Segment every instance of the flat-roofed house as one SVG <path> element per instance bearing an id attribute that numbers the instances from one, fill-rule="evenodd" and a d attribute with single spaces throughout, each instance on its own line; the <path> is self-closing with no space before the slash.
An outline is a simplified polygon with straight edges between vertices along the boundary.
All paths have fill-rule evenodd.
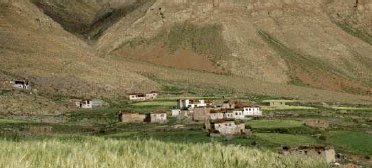
<path id="1" fill-rule="evenodd" d="M 144 122 L 146 117 L 146 115 L 132 112 L 120 112 L 118 116 L 119 117 L 119 121 L 125 123 L 137 123 Z"/>
<path id="2" fill-rule="evenodd" d="M 218 121 L 214 122 L 206 123 L 211 126 L 207 126 L 208 132 L 212 135 L 233 136 L 244 135 L 249 132 L 249 131 L 245 129 L 245 124 L 243 123 L 239 123 L 235 121 Z"/>

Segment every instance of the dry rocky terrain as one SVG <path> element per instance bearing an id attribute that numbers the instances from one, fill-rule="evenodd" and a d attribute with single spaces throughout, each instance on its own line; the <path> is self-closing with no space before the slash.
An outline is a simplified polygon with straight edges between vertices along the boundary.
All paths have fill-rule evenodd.
<path id="1" fill-rule="evenodd" d="M 370 95 L 372 88 L 372 0 L 359 0 L 358 4 L 353 0 L 211 0 L 122 0 L 78 0 L 74 1 L 48 0 L 0 0 L 0 81 L 4 82 L 13 79 L 27 79 L 32 82 L 42 102 L 51 101 L 50 113 L 66 110 L 65 104 L 54 101 L 55 96 L 74 97 L 99 97 L 114 98 L 136 91 L 162 90 L 164 83 L 188 84 L 192 87 L 217 88 L 221 87 L 243 93 L 261 95 L 333 102 L 369 104 L 372 100 Z M 27 103 L 29 98 L 20 98 L 20 94 L 0 94 L 1 103 L 20 99 Z M 3 108 L 1 112 L 9 112 L 11 108 Z M 4 85 L 0 85 L 2 90 L 6 90 Z"/>

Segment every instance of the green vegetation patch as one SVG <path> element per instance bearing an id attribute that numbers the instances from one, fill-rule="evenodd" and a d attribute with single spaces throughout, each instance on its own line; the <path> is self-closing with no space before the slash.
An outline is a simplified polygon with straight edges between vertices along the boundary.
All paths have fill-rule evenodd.
<path id="1" fill-rule="evenodd" d="M 318 108 L 306 106 L 262 106 L 261 109 L 264 110 L 268 111 L 279 110 L 313 110 Z"/>
<path id="2" fill-rule="evenodd" d="M 361 132 L 349 131 L 335 131 L 330 133 L 330 136 L 329 141 L 336 146 L 344 150 L 353 152 L 354 153 L 362 153 L 368 155 L 372 155 L 372 135 Z"/>
<path id="3" fill-rule="evenodd" d="M 249 125 L 253 128 L 286 128 L 299 127 L 303 126 L 303 122 L 298 121 L 294 120 L 253 120 L 246 123 Z"/>
<path id="4" fill-rule="evenodd" d="M 353 36 L 358 38 L 362 40 L 371 45 L 372 45 L 372 35 L 367 32 L 367 31 L 363 29 L 359 29 L 355 28 L 350 24 L 346 23 L 336 23 L 338 26 L 346 32 Z"/>
<path id="5" fill-rule="evenodd" d="M 154 44 L 160 43 L 164 43 L 169 50 L 170 53 L 173 53 L 180 49 L 187 48 L 192 50 L 196 53 L 205 55 L 210 56 L 212 61 L 217 61 L 222 59 L 231 52 L 225 43 L 222 34 L 222 26 L 217 24 L 207 25 L 202 26 L 194 24 L 187 22 L 175 24 L 168 32 L 163 31 L 156 36 L 150 39 L 141 38 L 137 38 L 130 41 L 124 44 L 124 46 L 128 46 L 132 48 L 135 48 L 139 46 L 148 46 Z"/>
<path id="6" fill-rule="evenodd" d="M 130 167 L 134 168 L 145 167 L 158 167 L 167 168 L 188 167 L 192 168 L 197 167 L 236 168 L 255 167 L 301 167 L 305 168 L 309 167 L 328 167 L 326 163 L 313 159 L 305 159 L 294 156 L 284 156 L 268 151 L 236 146 L 226 146 L 212 143 L 206 144 L 187 144 L 167 143 L 151 140 L 116 140 L 90 137 L 88 138 L 81 138 L 73 141 L 53 139 L 42 141 L 28 141 L 16 142 L 0 140 L 0 167 L 27 167 L 31 168 L 48 167 Z"/>
<path id="7" fill-rule="evenodd" d="M 133 104 L 133 106 L 159 106 L 168 107 L 172 107 L 177 105 L 176 101 L 151 101 L 149 102 L 141 102 Z"/>
<path id="8" fill-rule="evenodd" d="M 284 145 L 295 146 L 304 145 L 317 144 L 317 140 L 309 136 L 299 135 L 284 134 L 272 133 L 257 133 L 254 135 L 261 139 L 268 142 L 279 145 Z"/>

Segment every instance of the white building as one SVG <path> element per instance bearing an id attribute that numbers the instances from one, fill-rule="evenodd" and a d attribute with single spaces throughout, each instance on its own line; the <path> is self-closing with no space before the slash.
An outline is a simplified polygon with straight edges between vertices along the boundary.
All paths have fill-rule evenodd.
<path id="1" fill-rule="evenodd" d="M 154 113 L 148 114 L 145 120 L 146 121 L 152 123 L 163 123 L 167 122 L 167 113 L 163 112 L 156 112 L 158 113 Z"/>
<path id="2" fill-rule="evenodd" d="M 200 100 L 196 101 L 188 99 L 180 99 L 178 100 L 177 101 L 177 107 L 180 109 L 187 109 L 192 108 L 190 109 L 196 108 L 207 107 L 207 102 L 206 104 L 205 100 Z"/>
<path id="3" fill-rule="evenodd" d="M 253 117 L 262 116 L 262 110 L 261 112 L 260 107 L 256 106 L 251 106 L 253 107 L 244 107 L 243 110 L 243 115 L 246 117 Z"/>

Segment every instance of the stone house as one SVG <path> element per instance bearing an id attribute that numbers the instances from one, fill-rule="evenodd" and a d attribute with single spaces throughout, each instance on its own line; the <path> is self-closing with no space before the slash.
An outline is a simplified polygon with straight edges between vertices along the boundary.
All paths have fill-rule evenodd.
<path id="1" fill-rule="evenodd" d="M 222 121 L 208 122 L 206 122 L 206 128 L 212 137 L 213 136 L 221 135 L 224 136 L 232 136 L 245 135 L 251 131 L 245 129 L 245 125 L 244 123 L 240 123 L 233 121 L 224 121 L 220 120 Z"/>
<path id="2" fill-rule="evenodd" d="M 31 83 L 29 81 L 21 80 L 12 80 L 14 81 L 10 81 L 11 86 L 16 89 L 21 89 L 30 90 L 31 88 Z"/>
<path id="3" fill-rule="evenodd" d="M 207 120 L 212 109 L 212 108 L 207 107 L 203 107 L 201 108 L 195 108 L 191 111 L 193 112 L 192 115 L 192 120 L 195 121 L 203 121 L 203 122 Z"/>
<path id="4" fill-rule="evenodd" d="M 332 163 L 336 162 L 336 153 L 334 149 L 334 148 L 326 146 L 316 145 L 310 145 L 308 146 L 301 146 L 293 148 L 288 147 L 284 147 L 281 149 L 280 149 L 279 153 L 286 155 L 300 155 L 307 156 L 320 159 L 325 161 L 328 163 Z"/>
<path id="5" fill-rule="evenodd" d="M 137 113 L 129 112 L 120 112 L 118 116 L 119 117 L 119 121 L 125 123 L 137 123 L 144 122 L 146 117 L 146 115 Z"/>
<path id="6" fill-rule="evenodd" d="M 151 113 L 146 115 L 145 121 L 151 123 L 163 123 L 167 122 L 167 113 L 165 112 L 157 112 L 155 113 Z"/>

